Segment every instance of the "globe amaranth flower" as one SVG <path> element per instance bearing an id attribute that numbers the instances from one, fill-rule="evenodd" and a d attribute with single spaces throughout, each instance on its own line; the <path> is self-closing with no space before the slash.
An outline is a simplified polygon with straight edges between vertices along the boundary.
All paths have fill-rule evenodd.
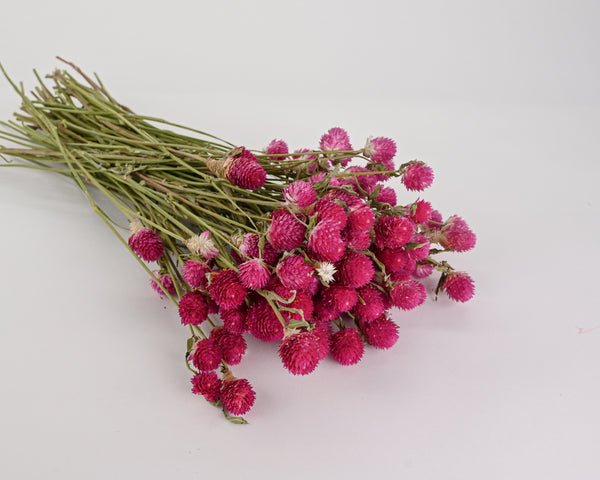
<path id="1" fill-rule="evenodd" d="M 230 365 L 236 365 L 240 363 L 242 358 L 246 351 L 247 345 L 244 337 L 240 334 L 235 334 L 222 327 L 214 327 L 210 333 L 210 338 L 214 339 L 214 340 L 221 349 L 224 361 Z"/>
<path id="2" fill-rule="evenodd" d="M 303 244 L 306 232 L 306 226 L 300 220 L 301 217 L 296 218 L 291 212 L 286 209 L 281 209 L 273 212 L 268 232 L 268 238 L 271 244 L 276 251 L 291 250 Z"/>
<path id="3" fill-rule="evenodd" d="M 447 220 L 441 228 L 439 233 L 433 238 L 446 249 L 461 252 L 467 251 L 473 248 L 476 243 L 476 236 L 471 230 L 466 222 L 461 217 L 454 215 Z"/>
<path id="4" fill-rule="evenodd" d="M 160 296 L 164 295 L 164 292 L 160 285 L 162 285 L 167 292 L 172 295 L 176 294 L 176 290 L 175 285 L 172 278 L 170 274 L 160 274 L 156 270 L 152 272 L 158 279 L 159 283 L 157 283 L 155 279 L 151 278 L 150 280 L 150 284 L 154 291 L 156 291 Z"/>
<path id="5" fill-rule="evenodd" d="M 356 288 L 361 287 L 370 282 L 374 275 L 375 271 L 372 260 L 367 256 L 359 252 L 353 251 L 348 251 L 344 256 L 340 262 L 340 280 L 345 285 Z"/>
<path id="6" fill-rule="evenodd" d="M 408 190 L 421 191 L 429 187 L 432 183 L 434 179 L 434 174 L 432 169 L 422 162 L 415 161 L 406 167 L 402 178 L 402 182 Z"/>
<path id="7" fill-rule="evenodd" d="M 320 360 L 320 352 L 321 348 L 319 338 L 310 332 L 306 331 L 300 331 L 286 336 L 279 347 L 279 355 L 285 367 L 294 375 L 305 375 L 311 373 L 317 366 Z"/>
<path id="8" fill-rule="evenodd" d="M 314 276 L 315 270 L 313 266 L 305 262 L 302 255 L 288 255 L 283 258 L 276 267 L 276 273 L 283 286 L 290 289 L 306 290 L 310 285 Z"/>
<path id="9" fill-rule="evenodd" d="M 182 296 L 179 302 L 178 308 L 181 319 L 181 323 L 184 325 L 198 325 L 203 322 L 208 318 L 208 306 L 207 297 L 199 291 L 191 291 Z"/>
<path id="10" fill-rule="evenodd" d="M 222 311 L 220 316 L 223 322 L 223 327 L 229 331 L 236 334 L 241 334 L 247 331 L 248 328 L 247 323 L 247 311 L 246 306 L 247 305 L 243 304 L 238 307 L 231 309 Z"/>
<path id="11" fill-rule="evenodd" d="M 286 205 L 299 209 L 303 209 L 315 203 L 316 199 L 316 192 L 311 184 L 305 181 L 299 180 L 284 187 L 283 194 L 286 201 Z"/>
<path id="12" fill-rule="evenodd" d="M 338 127 L 334 127 L 321 137 L 320 144 L 320 149 L 324 151 L 351 151 L 352 149 L 348 133 L 343 129 Z M 349 162 L 351 158 L 343 158 L 341 161 L 342 166 L 346 166 Z"/>
<path id="13" fill-rule="evenodd" d="M 205 257 L 207 259 L 213 258 L 219 254 L 219 251 L 213 241 L 210 237 L 210 231 L 205 231 L 198 235 L 195 235 L 189 238 L 184 242 L 186 246 L 193 254 Z"/>
<path id="14" fill-rule="evenodd" d="M 254 290 L 263 288 L 268 282 L 271 276 L 271 272 L 263 260 L 258 258 L 254 258 L 246 261 L 239 265 L 239 270 L 238 275 L 241 282 L 246 288 Z"/>
<path id="15" fill-rule="evenodd" d="M 356 329 L 350 328 L 345 328 L 332 335 L 330 339 L 330 352 L 333 358 L 342 365 L 352 365 L 358 363 L 362 358 L 364 351 L 364 345 L 359 333 Z"/>
<path id="16" fill-rule="evenodd" d="M 252 407 L 255 401 L 256 395 L 250 383 L 245 379 L 238 379 L 232 376 L 226 376 L 224 378 L 223 385 L 221 391 L 221 401 L 226 410 L 233 415 L 242 415 L 248 412 Z"/>
<path id="17" fill-rule="evenodd" d="M 237 273 L 230 269 L 223 269 L 223 270 L 213 273 L 208 290 L 211 297 L 218 306 L 226 310 L 238 307 L 243 303 L 247 295 L 247 291 L 240 281 Z"/>
<path id="18" fill-rule="evenodd" d="M 408 280 L 399 281 L 393 286 L 390 292 L 390 297 L 392 301 L 393 305 L 404 310 L 411 310 L 422 304 L 426 298 L 426 287 L 421 283 L 412 279 L 406 279 Z"/>
<path id="19" fill-rule="evenodd" d="M 378 288 L 370 284 L 358 289 L 358 294 L 359 298 L 354 307 L 352 308 L 351 313 L 360 320 L 365 322 L 369 322 L 379 317 L 385 310 L 384 295 Z"/>
<path id="20" fill-rule="evenodd" d="M 248 329 L 253 336 L 258 339 L 267 342 L 282 340 L 284 333 L 284 329 L 281 322 L 265 298 L 259 297 L 252 303 L 248 309 L 247 318 Z"/>
<path id="21" fill-rule="evenodd" d="M 239 147 L 243 150 L 235 155 L 227 158 L 222 165 L 223 176 L 230 182 L 235 185 L 246 189 L 253 190 L 257 189 L 263 186 L 266 180 L 266 172 L 252 153 L 243 147 Z"/>
<path id="22" fill-rule="evenodd" d="M 374 228 L 376 245 L 380 248 L 397 248 L 406 245 L 410 240 L 414 232 L 415 226 L 408 216 L 400 216 L 381 215 L 378 219 Z"/>
<path id="23" fill-rule="evenodd" d="M 148 262 L 153 262 L 158 260 L 164 255 L 164 245 L 159 234 L 154 230 L 147 228 L 139 228 L 128 238 L 128 243 L 131 248 L 139 257 Z M 139 223 L 132 223 L 132 225 L 139 225 Z"/>
<path id="24" fill-rule="evenodd" d="M 346 245 L 341 236 L 341 231 L 337 222 L 331 219 L 324 219 L 316 224 L 309 236 L 307 247 L 307 251 L 310 256 L 316 260 L 324 262 L 338 262 L 343 256 L 345 251 Z"/>
<path id="25" fill-rule="evenodd" d="M 223 357 L 221 349 L 213 338 L 209 338 L 199 340 L 195 345 L 190 353 L 189 358 L 193 365 L 200 371 L 208 371 L 215 370 L 219 365 Z"/>
<path id="26" fill-rule="evenodd" d="M 399 327 L 385 315 L 382 315 L 377 318 L 369 322 L 359 322 L 359 325 L 368 343 L 376 348 L 383 349 L 389 349 L 397 342 L 399 335 Z"/>
<path id="27" fill-rule="evenodd" d="M 475 286 L 471 277 L 466 272 L 452 272 L 445 278 L 442 288 L 452 300 L 459 302 L 465 302 L 469 300 L 474 296 L 475 290 Z"/>
<path id="28" fill-rule="evenodd" d="M 206 290 L 208 284 L 208 280 L 206 274 L 210 272 L 211 268 L 206 263 L 195 260 L 187 260 L 182 267 L 182 275 L 184 279 L 190 286 L 204 290 Z"/>
<path id="29" fill-rule="evenodd" d="M 207 401 L 214 402 L 219 399 L 222 386 L 222 381 L 214 371 L 204 371 L 195 376 L 191 379 L 192 387 L 192 392 L 203 396 Z"/>
<path id="30" fill-rule="evenodd" d="M 289 152 L 287 143 L 283 140 L 277 139 L 273 139 L 269 144 L 266 149 L 266 153 L 269 155 L 276 155 L 269 157 L 271 161 L 282 161 L 286 159 Z"/>

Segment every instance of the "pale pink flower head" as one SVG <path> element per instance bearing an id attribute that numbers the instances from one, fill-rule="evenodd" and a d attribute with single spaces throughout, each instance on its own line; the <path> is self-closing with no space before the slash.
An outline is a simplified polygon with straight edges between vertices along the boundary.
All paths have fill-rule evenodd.
<path id="1" fill-rule="evenodd" d="M 306 232 L 306 226 L 298 219 L 303 217 L 295 216 L 286 209 L 275 210 L 272 215 L 268 233 L 268 238 L 275 251 L 291 250 L 303 244 Z"/>
<path id="2" fill-rule="evenodd" d="M 198 341 L 194 346 L 189 357 L 193 365 L 200 371 L 208 371 L 215 370 L 219 365 L 222 359 L 222 351 L 214 339 L 207 338 Z"/>
<path id="3" fill-rule="evenodd" d="M 161 274 L 157 271 L 153 271 L 153 273 L 158 279 L 160 283 L 168 293 L 172 295 L 176 294 L 176 290 L 175 285 L 172 278 L 170 274 Z M 154 291 L 156 291 L 159 295 L 163 296 L 164 292 L 154 278 L 150 278 L 150 284 Z"/>
<path id="4" fill-rule="evenodd" d="M 375 271 L 372 260 L 367 256 L 361 253 L 354 251 L 348 251 L 341 260 L 339 269 L 341 282 L 349 287 L 358 288 L 363 286 L 370 282 L 374 275 Z"/>
<path id="5" fill-rule="evenodd" d="M 243 303 L 247 295 L 247 290 L 240 281 L 238 274 L 233 270 L 227 268 L 212 274 L 211 281 L 208 290 L 211 297 L 218 306 L 226 310 L 238 307 Z"/>
<path id="6" fill-rule="evenodd" d="M 250 190 L 254 190 L 263 186 L 266 180 L 266 172 L 253 154 L 244 147 L 239 147 L 243 150 L 234 156 L 229 157 L 225 160 L 223 170 L 225 178 L 234 185 Z"/>
<path id="7" fill-rule="evenodd" d="M 375 225 L 375 243 L 380 248 L 397 248 L 407 244 L 413 235 L 415 227 L 414 223 L 406 216 L 401 217 L 397 216 L 381 215 L 378 219 Z"/>
<path id="8" fill-rule="evenodd" d="M 442 288 L 452 300 L 459 302 L 465 302 L 469 300 L 474 296 L 475 290 L 475 286 L 471 277 L 466 272 L 451 272 L 446 278 L 442 286 Z"/>
<path id="9" fill-rule="evenodd" d="M 315 203 L 316 199 L 316 192 L 310 183 L 300 180 L 298 180 L 284 187 L 283 194 L 286 201 L 286 205 L 299 209 L 303 209 Z"/>
<path id="10" fill-rule="evenodd" d="M 315 270 L 313 266 L 306 263 L 301 255 L 289 255 L 282 259 L 277 266 L 276 271 L 278 277 L 284 287 L 295 290 L 304 290 L 308 289 L 314 277 Z"/>
<path id="11" fill-rule="evenodd" d="M 422 162 L 415 161 L 406 167 L 402 179 L 402 181 L 408 190 L 421 191 L 427 188 L 432 184 L 434 177 L 433 170 L 428 166 Z"/>
<path id="12" fill-rule="evenodd" d="M 254 258 L 246 261 L 239 265 L 238 272 L 239 279 L 244 287 L 254 290 L 263 288 L 268 282 L 271 276 L 271 272 L 263 260 L 258 258 Z"/>
<path id="13" fill-rule="evenodd" d="M 158 260 L 164 255 L 164 245 L 158 233 L 154 230 L 147 228 L 139 228 L 129 237 L 128 242 L 132 250 L 142 259 L 148 262 L 153 262 Z"/>
<path id="14" fill-rule="evenodd" d="M 363 287 L 358 290 L 359 299 L 352 310 L 352 314 L 364 322 L 369 322 L 382 315 L 385 309 L 384 299 L 384 295 L 378 288 L 370 284 Z"/>
<path id="15" fill-rule="evenodd" d="M 182 296 L 179 302 L 178 309 L 182 325 L 198 325 L 203 322 L 208 318 L 208 303 L 205 295 L 198 291 L 191 291 Z"/>
<path id="16" fill-rule="evenodd" d="M 321 151 L 351 151 L 352 148 L 348 134 L 344 129 L 338 127 L 334 127 L 321 137 L 320 144 Z M 350 158 L 345 158 L 341 160 L 342 166 L 346 166 L 350 160 Z"/>
<path id="17" fill-rule="evenodd" d="M 195 235 L 189 238 L 184 242 L 186 246 L 193 254 L 205 257 L 207 259 L 213 258 L 219 254 L 219 250 L 218 249 L 211 238 L 211 231 L 205 231 L 198 235 Z"/>
<path id="18" fill-rule="evenodd" d="M 364 345 L 359 333 L 355 328 L 345 328 L 332 335 L 330 339 L 330 352 L 333 358 L 342 365 L 354 365 L 360 361 L 364 352 Z"/>
<path id="19" fill-rule="evenodd" d="M 279 355 L 285 367 L 294 375 L 306 375 L 315 370 L 320 360 L 320 353 L 321 347 L 319 338 L 312 333 L 307 331 L 299 331 L 285 337 L 279 348 Z"/>
<path id="20" fill-rule="evenodd" d="M 368 322 L 360 322 L 359 325 L 368 343 L 379 349 L 389 349 L 397 342 L 399 335 L 399 329 L 398 325 L 384 315 L 382 315 L 372 321 Z"/>
<path id="21" fill-rule="evenodd" d="M 245 379 L 237 379 L 231 376 L 226 376 L 224 379 L 223 386 L 221 392 L 221 401 L 226 410 L 233 415 L 242 415 L 248 412 L 252 407 L 256 399 L 256 395 L 250 383 Z"/>
<path id="22" fill-rule="evenodd" d="M 242 358 L 246 351 L 247 347 L 246 341 L 242 335 L 233 333 L 222 327 L 214 327 L 210 333 L 210 338 L 214 339 L 214 340 L 221 349 L 224 361 L 230 365 L 236 365 L 240 363 Z"/>
<path id="23" fill-rule="evenodd" d="M 206 274 L 210 272 L 211 268 L 205 263 L 191 259 L 186 261 L 182 269 L 182 275 L 184 279 L 190 286 L 204 290 L 206 290 L 208 284 L 208 280 Z"/>
<path id="24" fill-rule="evenodd" d="M 209 402 L 214 402 L 219 399 L 222 386 L 222 381 L 214 371 L 204 371 L 194 376 L 191 380 L 193 393 L 201 395 Z"/>
<path id="25" fill-rule="evenodd" d="M 266 153 L 269 155 L 277 155 L 275 156 L 271 156 L 269 160 L 276 161 L 282 161 L 286 159 L 289 152 L 287 143 L 283 140 L 275 139 L 271 141 L 266 149 Z"/>
<path id="26" fill-rule="evenodd" d="M 416 280 L 408 279 L 407 280 L 399 281 L 394 285 L 390 292 L 390 297 L 393 305 L 404 310 L 411 310 L 424 303 L 427 295 L 425 286 Z"/>
<path id="27" fill-rule="evenodd" d="M 473 248 L 476 243 L 476 236 L 471 230 L 466 222 L 461 217 L 454 215 L 449 218 L 441 228 L 437 237 L 440 244 L 446 249 L 460 252 L 467 251 Z"/>

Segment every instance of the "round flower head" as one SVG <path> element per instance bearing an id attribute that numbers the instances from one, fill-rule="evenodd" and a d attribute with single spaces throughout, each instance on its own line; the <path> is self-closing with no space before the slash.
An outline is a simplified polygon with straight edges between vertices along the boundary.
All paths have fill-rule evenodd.
<path id="1" fill-rule="evenodd" d="M 283 326 L 275 313 L 265 298 L 260 297 L 248 308 L 247 319 L 248 328 L 251 334 L 256 338 L 263 341 L 269 342 L 283 339 L 284 331 Z"/>
<path id="2" fill-rule="evenodd" d="M 424 303 L 427 294 L 425 286 L 416 280 L 408 279 L 396 283 L 390 291 L 390 295 L 393 305 L 404 310 L 411 310 Z"/>
<path id="3" fill-rule="evenodd" d="M 300 321 L 305 320 L 310 321 L 314 310 L 314 304 L 311 296 L 309 296 L 305 291 L 293 291 L 281 285 L 277 285 L 273 287 L 272 291 L 280 297 L 287 300 L 287 302 L 282 302 L 278 300 L 276 302 L 279 307 L 284 320 L 288 323 L 293 320 Z M 302 313 L 283 310 L 285 308 L 300 310 Z"/>
<path id="4" fill-rule="evenodd" d="M 208 259 L 213 258 L 218 255 L 219 251 L 210 237 L 210 231 L 204 231 L 199 235 L 195 235 L 191 237 L 184 242 L 187 248 L 194 254 L 202 256 Z"/>
<path id="5" fill-rule="evenodd" d="M 370 322 L 360 322 L 360 328 L 366 338 L 367 342 L 376 348 L 383 349 L 389 349 L 397 342 L 399 334 L 399 327 L 392 321 L 384 315 L 382 315 Z"/>
<path id="6" fill-rule="evenodd" d="M 352 310 L 352 314 L 364 322 L 369 322 L 382 315 L 385 309 L 384 300 L 384 294 L 373 285 L 366 285 L 358 290 L 359 299 Z"/>
<path id="7" fill-rule="evenodd" d="M 372 171 L 364 167 L 355 166 L 346 168 L 343 173 L 368 173 L 365 175 L 359 175 L 352 177 L 344 177 L 342 180 L 345 185 L 349 185 L 358 195 L 370 195 L 375 190 L 378 179 L 378 175 L 372 173 Z"/>
<path id="8" fill-rule="evenodd" d="M 268 238 L 271 244 L 276 251 L 291 250 L 303 244 L 306 232 L 306 227 L 290 212 L 286 209 L 281 209 L 273 212 L 268 233 Z"/>
<path id="9" fill-rule="evenodd" d="M 206 290 L 208 283 L 207 276 L 205 275 L 211 271 L 210 267 L 205 263 L 195 260 L 187 260 L 182 269 L 182 275 L 184 279 L 190 286 L 204 290 Z"/>
<path id="10" fill-rule="evenodd" d="M 380 191 L 376 198 L 376 202 L 387 204 L 391 206 L 396 206 L 397 202 L 397 198 L 396 193 L 394 189 L 390 187 L 383 187 Z"/>
<path id="11" fill-rule="evenodd" d="M 212 274 L 211 282 L 208 288 L 209 294 L 218 306 L 226 310 L 238 307 L 243 303 L 247 295 L 247 291 L 240 281 L 236 272 L 229 269 L 224 269 Z"/>
<path id="12" fill-rule="evenodd" d="M 231 376 L 229 377 L 225 377 L 221 393 L 221 400 L 226 410 L 233 415 L 242 415 L 248 412 L 252 407 L 255 401 L 256 395 L 250 383 L 245 379 L 234 379 L 236 378 Z"/>
<path id="13" fill-rule="evenodd" d="M 432 184 L 434 177 L 433 169 L 421 162 L 416 162 L 410 164 L 406 169 L 402 178 L 402 181 L 408 190 L 421 191 L 427 188 Z"/>
<path id="14" fill-rule="evenodd" d="M 432 273 L 433 273 L 434 269 L 433 265 L 432 265 L 428 263 L 424 264 L 417 264 L 414 271 L 413 276 L 420 279 L 429 277 Z"/>
<path id="15" fill-rule="evenodd" d="M 385 267 L 387 273 L 400 271 L 406 267 L 408 259 L 408 253 L 402 248 L 385 248 L 380 250 L 376 250 L 376 255 L 378 259 Z"/>
<path id="16" fill-rule="evenodd" d="M 442 288 L 452 300 L 459 302 L 465 302 L 469 300 L 474 296 L 475 290 L 474 282 L 468 274 L 464 272 L 451 272 L 446 278 L 443 284 Z"/>
<path id="17" fill-rule="evenodd" d="M 214 339 L 217 344 L 221 349 L 224 361 L 230 365 L 236 365 L 240 363 L 242 358 L 246 351 L 247 347 L 246 341 L 241 334 L 236 334 L 232 333 L 223 327 L 216 327 L 211 330 L 210 338 Z"/>
<path id="18" fill-rule="evenodd" d="M 239 273 L 238 275 L 241 282 L 246 288 L 254 290 L 263 288 L 268 283 L 271 273 L 269 269 L 263 261 L 258 258 L 254 258 L 239 265 Z"/>
<path id="19" fill-rule="evenodd" d="M 240 305 L 242 306 L 233 309 L 225 310 L 220 315 L 223 322 L 223 327 L 232 333 L 241 334 L 247 331 L 247 321 L 246 317 L 247 313 L 245 304 Z"/>
<path id="20" fill-rule="evenodd" d="M 428 229 L 436 230 L 436 231 L 440 229 L 443 223 L 443 217 L 441 213 L 437 210 L 433 209 L 431 213 L 431 215 L 430 219 L 426 222 L 425 227 Z"/>
<path id="21" fill-rule="evenodd" d="M 158 271 L 153 271 L 153 274 L 158 277 L 160 284 L 167 292 L 172 295 L 176 294 L 176 290 L 175 285 L 172 278 L 170 274 L 166 274 L 160 275 Z M 157 282 L 153 278 L 149 281 L 151 286 L 159 295 L 163 296 L 164 292 Z"/>
<path id="22" fill-rule="evenodd" d="M 263 186 L 266 180 L 266 172 L 254 155 L 242 146 L 242 151 L 237 155 L 227 158 L 224 163 L 222 169 L 225 178 L 234 185 L 250 190 L 254 190 Z"/>
<path id="23" fill-rule="evenodd" d="M 338 127 L 334 127 L 321 137 L 320 144 L 320 149 L 324 151 L 350 151 L 352 148 L 348 134 L 344 129 Z M 350 160 L 350 158 L 345 158 L 341 160 L 342 166 L 346 166 Z"/>
<path id="24" fill-rule="evenodd" d="M 279 355 L 285 367 L 294 375 L 305 375 L 311 373 L 316 367 L 320 360 L 320 350 L 321 348 L 319 338 L 307 331 L 300 331 L 285 337 L 279 348 Z"/>
<path id="25" fill-rule="evenodd" d="M 222 351 L 213 338 L 207 338 L 198 341 L 195 345 L 190 353 L 190 360 L 197 369 L 201 371 L 208 371 L 215 370 L 219 365 L 222 359 Z"/>
<path id="26" fill-rule="evenodd" d="M 308 252 L 311 257 L 319 261 L 326 262 L 338 262 L 343 256 L 345 251 L 346 245 L 341 236 L 341 231 L 337 223 L 329 218 L 318 222 L 310 234 L 307 246 Z"/>
<path id="27" fill-rule="evenodd" d="M 327 197 L 323 197 L 316 203 L 315 208 L 317 215 L 317 219 L 320 223 L 325 220 L 334 228 L 341 230 L 346 226 L 347 220 L 347 215 L 345 209 L 339 204 Z"/>
<path id="28" fill-rule="evenodd" d="M 299 289 L 304 290 L 308 288 L 312 282 L 315 270 L 312 266 L 306 263 L 301 255 L 289 255 L 282 259 L 277 266 L 276 271 L 278 277 L 284 287 L 295 290 Z"/>
<path id="29" fill-rule="evenodd" d="M 274 265 L 277 261 L 279 255 L 268 241 L 265 240 L 262 250 L 260 249 L 261 237 L 257 234 L 253 233 L 249 233 L 244 235 L 240 248 L 241 253 L 251 258 L 262 258 L 267 265 Z"/>
<path id="30" fill-rule="evenodd" d="M 411 239 L 410 243 L 407 247 L 408 257 L 416 261 L 423 260 L 429 255 L 430 247 L 430 241 L 425 235 L 421 234 L 415 234 Z"/>
<path id="31" fill-rule="evenodd" d="M 364 345 L 359 333 L 356 329 L 350 328 L 345 328 L 332 335 L 330 341 L 330 352 L 333 358 L 342 365 L 352 365 L 358 363 L 362 358 L 364 351 Z"/>
<path id="32" fill-rule="evenodd" d="M 370 282 L 374 275 L 375 271 L 373 264 L 370 258 L 363 254 L 355 251 L 348 251 L 341 261 L 340 272 L 340 276 L 341 282 L 345 285 L 355 288 L 361 287 Z"/>
<path id="33" fill-rule="evenodd" d="M 471 230 L 465 221 L 461 217 L 454 215 L 449 218 L 442 227 L 439 233 L 436 237 L 438 241 L 445 249 L 452 250 L 459 252 L 468 251 L 474 247 L 476 243 L 476 236 Z"/>
<path id="34" fill-rule="evenodd" d="M 206 371 L 194 376 L 191 380 L 192 386 L 192 392 L 195 394 L 203 395 L 207 401 L 214 402 L 219 399 L 222 386 L 222 381 L 214 371 Z"/>
<path id="35" fill-rule="evenodd" d="M 319 360 L 323 360 L 329 352 L 330 335 L 332 334 L 330 322 L 318 322 L 313 329 L 311 333 L 318 339 L 319 345 Z"/>
<path id="36" fill-rule="evenodd" d="M 354 288 L 337 284 L 324 289 L 322 293 L 323 304 L 330 307 L 334 312 L 341 313 L 351 310 L 358 301 L 358 296 L 357 292 Z"/>
<path id="37" fill-rule="evenodd" d="M 375 225 L 375 243 L 380 248 L 398 248 L 408 243 L 413 235 L 415 226 L 407 216 L 402 217 L 385 215 L 381 215 L 378 219 Z"/>
<path id="38" fill-rule="evenodd" d="M 208 303 L 205 295 L 197 291 L 191 291 L 182 296 L 179 302 L 178 308 L 181 319 L 181 323 L 184 325 L 198 325 L 207 319 L 208 315 Z"/>
<path id="39" fill-rule="evenodd" d="M 313 204 L 316 200 L 316 192 L 310 183 L 300 180 L 298 180 L 284 187 L 283 193 L 287 205 L 295 207 L 299 209 L 303 209 Z"/>
<path id="40" fill-rule="evenodd" d="M 318 323 L 323 324 L 328 323 L 332 320 L 336 319 L 340 314 L 329 302 L 329 299 L 325 300 L 322 295 L 318 295 L 315 299 L 313 317 Z"/>
<path id="41" fill-rule="evenodd" d="M 419 200 L 409 207 L 411 212 L 410 214 L 411 218 L 415 223 L 420 224 L 424 224 L 430 220 L 432 213 L 432 207 L 430 203 L 422 200 Z"/>
<path id="42" fill-rule="evenodd" d="M 363 232 L 370 230 L 374 223 L 375 218 L 373 210 L 365 203 L 362 202 L 349 207 L 349 211 L 347 224 L 349 228 L 356 231 Z"/>
<path id="43" fill-rule="evenodd" d="M 146 261 L 151 262 L 159 260 L 164 255 L 164 246 L 159 234 L 154 230 L 147 228 L 139 228 L 129 237 L 128 242 L 132 250 L 141 258 Z M 132 223 L 132 225 L 139 225 L 139 223 Z"/>
<path id="44" fill-rule="evenodd" d="M 275 156 L 271 156 L 270 159 L 272 161 L 281 161 L 287 159 L 286 155 L 289 153 L 288 146 L 286 142 L 282 140 L 274 139 L 270 143 L 266 149 L 266 153 L 269 155 L 277 155 Z"/>
<path id="45" fill-rule="evenodd" d="M 384 137 L 374 137 L 376 138 L 369 137 L 364 148 L 365 156 L 370 157 L 371 162 L 381 163 L 387 171 L 391 171 L 395 170 L 395 167 L 393 159 L 396 153 L 397 148 L 395 143 L 392 139 Z M 383 174 L 378 176 L 378 180 L 384 180 L 390 177 Z"/>
<path id="46" fill-rule="evenodd" d="M 357 250 L 366 250 L 370 247 L 372 239 L 370 230 L 363 231 L 359 231 L 347 228 L 342 232 L 342 238 L 347 244 L 347 248 Z"/>

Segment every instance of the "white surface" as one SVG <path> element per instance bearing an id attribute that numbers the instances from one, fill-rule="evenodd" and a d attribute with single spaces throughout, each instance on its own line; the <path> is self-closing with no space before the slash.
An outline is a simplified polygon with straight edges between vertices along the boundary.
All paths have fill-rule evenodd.
<path id="1" fill-rule="evenodd" d="M 596 305 L 600 195 L 597 191 L 600 107 L 597 2 L 371 2 L 367 3 L 255 2 L 168 2 L 86 4 L 66 1 L 10 4 L 0 36 L 1 60 L 12 76 L 32 87 L 32 67 L 43 73 L 59 64 L 52 59 L 57 53 L 100 75 L 115 96 L 133 109 L 188 124 L 256 148 L 275 138 L 285 137 L 293 148 L 315 145 L 323 132 L 335 124 L 347 128 L 356 146 L 369 135 L 391 136 L 399 143 L 399 161 L 420 157 L 436 170 L 436 182 L 423 196 L 446 214 L 461 214 L 479 235 L 477 248 L 450 261 L 474 275 L 478 295 L 467 305 L 430 301 L 416 311 L 394 315 L 402 329 L 397 347 L 385 353 L 369 349 L 361 364 L 347 369 L 327 360 L 308 378 L 291 377 L 278 363 L 275 346 L 254 342 L 236 374 L 250 378 L 259 396 L 246 426 L 229 425 L 218 411 L 192 394 L 182 356 L 186 336 L 173 309 L 154 295 L 142 270 L 89 207 L 78 189 L 63 178 L 29 170 L 0 169 L 0 200 L 2 271 L 0 278 L 0 477 L 9 479 L 234 478 L 363 478 L 381 475 L 414 479 L 598 479 L 600 436 L 600 320 Z M 0 116 L 6 119 L 19 104 L 5 82 L 0 87 Z M 401 194 L 408 203 L 417 195 Z"/>

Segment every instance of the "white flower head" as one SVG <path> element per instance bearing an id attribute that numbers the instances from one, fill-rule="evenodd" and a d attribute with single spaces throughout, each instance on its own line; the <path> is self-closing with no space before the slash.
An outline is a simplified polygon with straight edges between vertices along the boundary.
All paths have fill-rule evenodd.
<path id="1" fill-rule="evenodd" d="M 191 237 L 184 242 L 188 249 L 193 253 L 197 255 L 200 255 L 208 259 L 212 258 L 218 255 L 219 251 L 210 237 L 210 231 L 205 231 L 199 235 L 195 235 Z"/>
<path id="2" fill-rule="evenodd" d="M 334 264 L 329 262 L 317 262 L 314 264 L 317 273 L 321 281 L 326 285 L 327 285 L 334 280 L 334 276 L 337 271 Z"/>

